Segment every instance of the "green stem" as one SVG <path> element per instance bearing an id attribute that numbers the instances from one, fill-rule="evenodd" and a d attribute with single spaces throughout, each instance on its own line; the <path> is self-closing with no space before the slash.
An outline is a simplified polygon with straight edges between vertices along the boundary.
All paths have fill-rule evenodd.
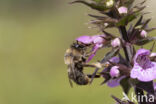
<path id="1" fill-rule="evenodd" d="M 134 50 L 132 45 L 126 46 L 126 44 L 123 48 L 125 55 L 126 58 L 128 62 L 130 62 L 132 58 L 133 54 Z M 119 29 L 121 35 L 124 41 L 129 43 L 129 41 L 127 33 L 125 26 L 120 26 Z M 144 94 L 143 90 L 136 87 L 135 88 L 135 93 L 138 99 L 138 94 L 140 96 L 144 96 Z M 146 104 L 146 102 L 142 101 L 144 102 L 138 102 L 138 104 Z M 133 51 L 131 51 L 132 49 Z"/>
<path id="2" fill-rule="evenodd" d="M 127 32 L 125 26 L 120 26 L 119 29 L 121 35 L 124 40 L 124 41 L 129 42 L 128 35 L 127 37 Z M 131 58 L 130 56 L 132 56 L 132 53 L 128 51 L 130 50 L 125 46 L 123 48 L 125 55 L 126 58 L 128 62 L 132 59 Z"/>

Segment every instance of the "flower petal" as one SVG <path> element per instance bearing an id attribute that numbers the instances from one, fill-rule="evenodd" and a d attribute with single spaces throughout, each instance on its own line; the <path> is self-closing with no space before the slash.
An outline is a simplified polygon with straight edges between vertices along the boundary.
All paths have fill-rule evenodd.
<path id="1" fill-rule="evenodd" d="M 156 79 L 156 63 L 154 62 L 152 62 L 153 66 L 154 67 L 149 68 L 144 70 L 145 69 L 141 69 L 143 68 L 138 65 L 134 65 L 133 70 L 132 68 L 131 74 L 131 76 L 130 74 L 131 78 L 136 78 L 141 81 L 146 82 L 152 81 L 152 80 Z"/>
<path id="2" fill-rule="evenodd" d="M 126 77 L 124 76 L 114 79 L 112 79 L 107 82 L 107 85 L 110 87 L 116 87 L 120 85 L 120 81 L 124 78 Z"/>
<path id="3" fill-rule="evenodd" d="M 152 53 L 151 52 L 150 57 L 156 57 L 156 53 Z"/>
<path id="4" fill-rule="evenodd" d="M 156 83 L 153 83 L 154 89 L 156 92 Z"/>
<path id="5" fill-rule="evenodd" d="M 136 63 L 136 60 L 138 56 L 142 54 L 146 55 L 150 55 L 150 51 L 146 49 L 139 49 L 136 54 L 134 58 L 134 63 Z"/>
<path id="6" fill-rule="evenodd" d="M 93 58 L 96 54 L 97 50 L 100 48 L 96 46 L 94 46 L 92 50 L 93 53 L 90 55 L 87 61 L 87 63 L 93 59 Z"/>
<path id="7" fill-rule="evenodd" d="M 76 40 L 85 44 L 90 44 L 94 41 L 93 40 L 91 36 L 81 36 L 76 39 Z"/>

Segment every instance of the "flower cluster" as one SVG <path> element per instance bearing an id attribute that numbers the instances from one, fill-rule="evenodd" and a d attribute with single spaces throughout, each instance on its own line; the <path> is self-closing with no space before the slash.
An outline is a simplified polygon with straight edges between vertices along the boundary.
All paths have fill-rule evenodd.
<path id="1" fill-rule="evenodd" d="M 155 95 L 156 87 L 153 82 L 156 78 L 156 53 L 152 52 L 154 48 L 154 43 L 150 49 L 145 49 L 141 47 L 155 40 L 156 40 L 156 37 L 152 37 L 147 34 L 156 28 L 149 28 L 148 25 L 151 19 L 145 19 L 143 18 L 146 13 L 141 12 L 147 6 L 144 6 L 146 0 L 134 5 L 134 0 L 90 0 L 90 2 L 83 0 L 77 0 L 71 3 L 81 3 L 86 5 L 93 9 L 98 11 L 102 15 L 98 15 L 88 14 L 95 19 L 89 22 L 94 25 L 101 31 L 101 35 L 94 35 L 90 36 L 90 35 L 81 36 L 76 39 L 77 42 L 83 44 L 87 47 L 90 46 L 89 50 L 88 50 L 90 54 L 85 56 L 87 59 L 84 64 L 84 66 L 94 67 L 96 68 L 92 75 L 87 75 L 91 79 L 90 83 L 92 83 L 94 78 L 98 76 L 102 76 L 105 80 L 100 84 L 106 84 L 110 87 L 115 87 L 120 85 L 125 93 L 127 94 L 132 86 L 135 89 L 136 93 L 141 93 L 142 95 L 145 90 L 147 94 L 151 94 Z M 96 64 L 90 62 L 96 55 L 98 50 L 105 49 L 109 50 L 111 47 L 111 50 L 102 58 L 100 62 L 98 61 L 101 65 L 101 67 L 97 67 Z M 107 28 L 115 28 L 119 30 L 120 36 L 106 32 Z M 138 19 L 134 25 L 129 23 L 132 21 Z M 123 48 L 125 57 L 120 53 Z M 142 46 L 137 50 L 135 46 Z M 130 103 L 125 103 L 128 104 L 134 104 L 128 101 Z M 125 104 L 121 102 L 119 104 Z"/>

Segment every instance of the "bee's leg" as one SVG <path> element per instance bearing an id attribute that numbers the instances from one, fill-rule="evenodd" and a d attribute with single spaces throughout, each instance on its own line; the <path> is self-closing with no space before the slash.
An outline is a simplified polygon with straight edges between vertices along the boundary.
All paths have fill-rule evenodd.
<path id="1" fill-rule="evenodd" d="M 92 75 L 88 76 L 90 79 L 91 77 L 90 84 L 94 81 L 93 80 L 97 75 L 98 70 L 103 67 L 108 67 L 107 64 L 102 64 L 104 63 L 96 62 L 98 63 L 86 64 L 85 62 L 84 67 L 92 67 L 96 68 Z"/>
<path id="2" fill-rule="evenodd" d="M 102 76 L 100 75 L 95 75 L 94 79 L 95 78 L 100 78 Z M 90 78 L 92 78 L 92 75 L 90 74 L 86 75 Z"/>
<path id="3" fill-rule="evenodd" d="M 99 68 L 106 67 L 106 64 L 102 64 L 99 62 L 94 63 L 89 64 L 87 63 L 83 64 L 84 67 L 88 67 Z"/>
<path id="4" fill-rule="evenodd" d="M 92 51 L 87 53 L 86 52 L 85 57 L 88 57 L 96 52 Z"/>

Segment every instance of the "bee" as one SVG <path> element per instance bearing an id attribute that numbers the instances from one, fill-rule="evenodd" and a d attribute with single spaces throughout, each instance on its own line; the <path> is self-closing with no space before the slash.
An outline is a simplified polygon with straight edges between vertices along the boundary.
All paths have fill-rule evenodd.
<path id="1" fill-rule="evenodd" d="M 77 41 L 78 42 L 73 43 L 70 47 L 68 50 L 67 48 L 64 58 L 65 63 L 68 67 L 68 76 L 71 87 L 73 86 L 72 83 L 73 80 L 76 84 L 81 85 L 87 85 L 90 81 L 91 75 L 85 75 L 83 71 L 84 67 L 91 67 L 98 68 L 102 68 L 103 66 L 102 64 L 98 62 L 94 63 L 89 63 L 91 64 L 86 63 L 86 59 L 93 53 L 91 52 L 87 52 L 88 48 L 92 47 L 91 46 L 90 44 L 84 44 Z M 96 76 L 99 77 L 99 75 Z"/>
<path id="2" fill-rule="evenodd" d="M 73 80 L 76 84 L 81 85 L 87 85 L 89 83 L 89 79 L 88 76 L 83 73 L 83 66 L 86 62 L 86 52 L 87 48 L 85 47 L 88 47 L 84 44 L 77 42 L 76 42 L 72 44 L 68 50 L 67 48 L 64 58 L 65 63 L 68 67 L 68 76 L 71 87 L 72 85 L 73 87 L 72 82 Z"/>

